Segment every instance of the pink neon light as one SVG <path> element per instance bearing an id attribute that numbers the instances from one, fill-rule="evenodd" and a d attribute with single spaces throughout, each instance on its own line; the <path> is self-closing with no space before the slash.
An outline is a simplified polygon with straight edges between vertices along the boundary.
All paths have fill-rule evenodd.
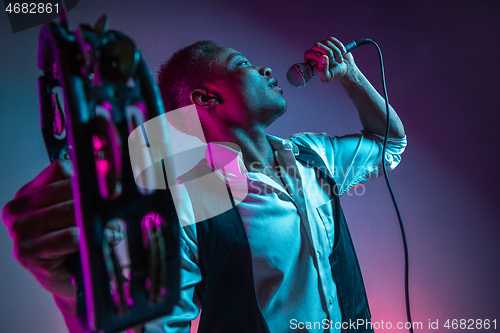
<path id="1" fill-rule="evenodd" d="M 142 227 L 148 229 L 153 226 L 152 223 L 154 222 L 156 227 L 159 228 L 161 225 L 161 221 L 157 213 L 151 212 L 145 215 L 142 220 Z"/>
<path id="2" fill-rule="evenodd" d="M 98 150 L 102 149 L 103 144 L 99 137 L 95 135 L 92 137 L 93 145 L 94 150 Z"/>

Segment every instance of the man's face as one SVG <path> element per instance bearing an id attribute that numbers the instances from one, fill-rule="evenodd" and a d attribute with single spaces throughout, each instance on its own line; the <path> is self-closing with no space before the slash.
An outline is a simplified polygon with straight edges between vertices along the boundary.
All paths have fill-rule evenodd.
<path id="1" fill-rule="evenodd" d="M 230 48 L 222 47 L 217 50 L 216 60 L 213 64 L 213 71 L 215 78 L 213 83 L 218 92 L 224 112 L 221 116 L 232 126 L 246 128 L 244 127 L 268 126 L 282 114 L 286 111 L 286 102 L 282 96 L 283 90 L 277 86 L 277 80 L 271 77 L 272 72 L 270 68 L 252 65 L 244 55 Z"/>

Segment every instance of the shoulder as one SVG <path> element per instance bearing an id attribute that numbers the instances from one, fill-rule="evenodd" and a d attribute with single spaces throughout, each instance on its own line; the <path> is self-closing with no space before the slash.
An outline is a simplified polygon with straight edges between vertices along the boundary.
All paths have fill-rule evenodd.
<path id="1" fill-rule="evenodd" d="M 332 146 L 331 140 L 332 138 L 326 133 L 302 132 L 293 135 L 287 139 L 291 140 L 290 141 L 297 145 L 306 147 L 311 149 L 320 155 L 325 156 L 325 152 Z"/>

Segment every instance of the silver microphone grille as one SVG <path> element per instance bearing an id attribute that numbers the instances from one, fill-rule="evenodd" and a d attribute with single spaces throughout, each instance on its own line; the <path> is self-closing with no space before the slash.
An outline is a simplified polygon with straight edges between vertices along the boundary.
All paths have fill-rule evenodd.
<path id="1" fill-rule="evenodd" d="M 301 87 L 308 83 L 311 79 L 314 74 L 311 70 L 309 65 L 304 63 L 297 63 L 289 68 L 287 72 L 287 79 L 290 84 L 294 87 Z"/>

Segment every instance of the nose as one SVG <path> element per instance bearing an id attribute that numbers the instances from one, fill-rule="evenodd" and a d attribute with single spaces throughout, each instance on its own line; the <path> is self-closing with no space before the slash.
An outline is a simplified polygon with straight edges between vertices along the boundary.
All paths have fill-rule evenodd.
<path id="1" fill-rule="evenodd" d="M 259 72 L 261 75 L 266 76 L 270 76 L 272 75 L 272 71 L 271 68 L 267 67 L 260 67 Z"/>

